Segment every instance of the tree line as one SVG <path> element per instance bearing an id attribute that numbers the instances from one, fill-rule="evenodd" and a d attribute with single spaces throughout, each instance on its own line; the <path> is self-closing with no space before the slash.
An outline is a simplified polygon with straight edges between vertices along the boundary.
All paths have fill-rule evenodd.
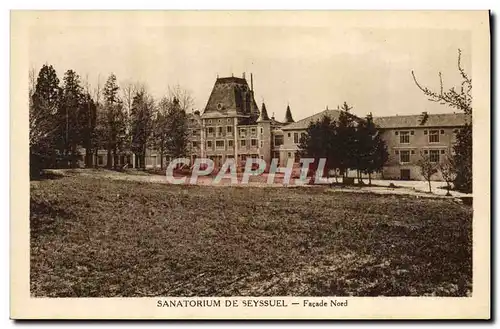
<path id="1" fill-rule="evenodd" d="M 305 134 L 301 137 L 299 145 L 300 153 L 300 157 L 307 157 L 315 159 L 314 163 L 318 164 L 320 158 L 324 158 L 326 160 L 324 169 L 327 174 L 333 170 L 339 173 L 345 180 L 349 170 L 356 170 L 358 181 L 362 181 L 362 174 L 368 174 L 369 182 L 371 185 L 371 175 L 375 172 L 379 172 L 387 161 L 389 156 L 385 142 L 381 137 L 373 121 L 373 117 L 371 113 L 363 119 L 358 118 L 350 113 L 352 108 L 345 102 L 339 109 L 341 111 L 337 120 L 325 115 L 320 120 L 310 123 Z"/>
<path id="2" fill-rule="evenodd" d="M 134 154 L 139 168 L 146 168 L 146 149 L 150 147 L 158 150 L 163 168 L 163 159 L 167 154 L 176 157 L 183 156 L 187 153 L 189 131 L 187 111 L 194 103 L 190 94 L 179 86 L 169 87 L 167 93 L 159 99 L 154 99 L 143 83 L 126 83 L 119 87 L 115 74 L 111 73 L 102 87 L 99 81 L 93 89 L 86 78 L 84 82 L 74 70 L 66 70 L 61 84 L 53 65 L 46 64 L 42 66 L 36 78 L 34 70 L 30 70 L 29 105 L 29 143 L 31 176 L 37 176 L 43 168 L 76 168 L 82 155 L 81 150 L 85 149 L 84 160 L 85 167 L 96 167 L 98 150 L 105 150 L 107 159 L 106 167 L 118 169 L 119 156 L 125 154 Z"/>

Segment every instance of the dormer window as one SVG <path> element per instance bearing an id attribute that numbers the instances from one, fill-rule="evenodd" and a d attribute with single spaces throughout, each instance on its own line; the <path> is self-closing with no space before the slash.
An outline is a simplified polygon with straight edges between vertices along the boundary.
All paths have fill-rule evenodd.
<path id="1" fill-rule="evenodd" d="M 220 103 L 218 103 L 217 108 L 219 110 L 223 109 L 222 108 L 222 104 Z"/>

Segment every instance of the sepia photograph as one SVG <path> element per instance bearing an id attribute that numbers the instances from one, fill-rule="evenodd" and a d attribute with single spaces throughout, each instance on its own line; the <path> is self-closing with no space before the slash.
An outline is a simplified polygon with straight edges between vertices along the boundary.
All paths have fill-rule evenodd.
<path id="1" fill-rule="evenodd" d="M 489 12 L 483 11 L 458 12 L 227 11 L 12 11 L 11 18 L 12 101 L 20 107 L 12 107 L 12 145 L 19 145 L 11 164 L 17 173 L 10 183 L 19 186 L 14 199 L 20 204 L 11 235 L 11 316 L 22 318 L 130 318 L 232 318 L 289 318 L 452 317 L 489 318 L 489 143 L 490 139 Z M 34 308 L 14 307 L 24 301 L 31 301 Z M 380 300 L 393 306 L 374 307 Z"/>

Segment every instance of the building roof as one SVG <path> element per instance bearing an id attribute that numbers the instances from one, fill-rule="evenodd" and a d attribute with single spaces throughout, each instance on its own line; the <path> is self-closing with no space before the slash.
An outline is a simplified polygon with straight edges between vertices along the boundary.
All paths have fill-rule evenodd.
<path id="1" fill-rule="evenodd" d="M 222 115 L 220 116 L 235 115 L 248 115 L 257 118 L 259 114 L 258 108 L 254 99 L 254 95 L 245 78 L 229 77 L 224 77 L 222 78 L 217 78 L 203 113 L 203 117 Z"/>
<path id="2" fill-rule="evenodd" d="M 258 117 L 257 122 L 267 121 L 271 121 L 268 115 L 266 107 L 264 102 L 263 101 L 261 108 L 261 110 L 259 118 Z"/>
<path id="3" fill-rule="evenodd" d="M 310 123 L 312 123 L 321 120 L 323 116 L 327 116 L 334 120 L 337 120 L 340 114 L 340 110 L 325 110 L 321 112 L 293 123 L 291 123 L 287 125 L 282 128 L 284 130 L 300 130 L 307 129 Z"/>
<path id="4" fill-rule="evenodd" d="M 291 109 L 290 111 L 290 106 L 288 105 L 286 109 L 286 111 L 284 123 L 291 123 L 295 122 L 292 116 Z"/>
<path id="5" fill-rule="evenodd" d="M 466 122 L 466 114 L 460 113 L 426 114 L 428 113 L 424 112 L 417 115 L 402 115 L 382 117 L 374 117 L 374 123 L 379 127 L 384 129 L 399 128 L 435 127 L 452 127 L 463 126 Z"/>

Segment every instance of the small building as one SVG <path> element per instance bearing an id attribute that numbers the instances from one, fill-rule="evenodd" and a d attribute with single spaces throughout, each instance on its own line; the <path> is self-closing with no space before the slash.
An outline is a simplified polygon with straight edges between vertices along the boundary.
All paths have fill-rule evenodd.
<path id="1" fill-rule="evenodd" d="M 414 180 L 420 180 L 424 179 L 421 174 L 417 163 L 422 155 L 428 156 L 430 161 L 438 163 L 453 154 L 453 146 L 456 141 L 456 135 L 463 126 L 470 121 L 471 118 L 462 113 L 429 114 L 425 111 L 420 114 L 414 115 L 401 115 L 382 117 L 375 117 L 374 122 L 380 130 L 384 141 L 386 142 L 389 158 L 382 172 L 382 178 L 387 179 Z M 432 179 L 435 180 L 443 180 L 438 172 Z"/>

